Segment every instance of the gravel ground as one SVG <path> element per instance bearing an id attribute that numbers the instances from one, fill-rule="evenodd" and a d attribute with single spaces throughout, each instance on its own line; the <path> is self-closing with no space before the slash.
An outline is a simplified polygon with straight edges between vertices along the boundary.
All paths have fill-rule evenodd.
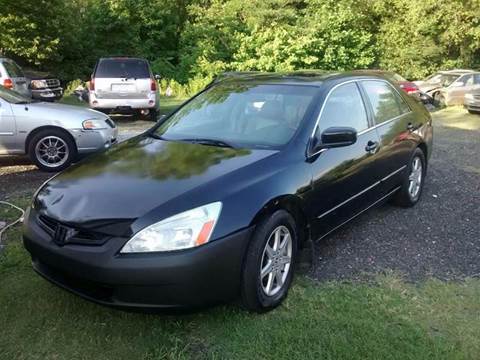
<path id="1" fill-rule="evenodd" d="M 311 276 L 320 280 L 362 279 L 376 273 L 394 271 L 404 275 L 407 280 L 415 281 L 430 276 L 442 279 L 458 279 L 470 276 L 480 276 L 480 115 L 469 115 L 461 108 L 445 110 L 432 114 L 434 121 L 434 149 L 430 161 L 424 190 L 421 201 L 413 208 L 405 209 L 395 207 L 389 204 L 370 210 L 330 236 L 315 245 L 315 264 Z"/>
<path id="2" fill-rule="evenodd" d="M 373 274 L 388 271 L 400 272 L 408 279 L 414 281 L 429 276 L 445 279 L 454 279 L 480 275 L 480 116 L 466 114 L 461 108 L 442 110 L 433 114 L 435 130 L 434 150 L 429 166 L 427 178 L 421 201 L 414 208 L 408 209 L 397 208 L 388 204 L 365 213 L 344 227 L 315 245 L 315 265 L 310 275 L 318 280 L 349 280 L 362 279 Z M 0 157 L 0 199 L 14 198 L 24 194 L 29 194 L 51 175 L 39 172 L 26 158 L 11 157 Z M 117 119 L 120 130 L 120 140 L 132 136 L 151 126 L 150 122 L 140 121 L 132 122 L 128 119 Z"/>

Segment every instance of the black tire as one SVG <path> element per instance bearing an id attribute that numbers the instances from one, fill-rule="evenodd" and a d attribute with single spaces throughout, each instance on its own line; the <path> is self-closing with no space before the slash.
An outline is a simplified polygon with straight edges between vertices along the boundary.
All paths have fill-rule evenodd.
<path id="1" fill-rule="evenodd" d="M 47 172 L 58 172 L 67 168 L 77 158 L 77 150 L 75 142 L 72 139 L 65 131 L 58 129 L 46 129 L 39 132 L 33 136 L 28 145 L 28 154 L 33 163 L 41 170 Z M 46 147 L 41 146 L 48 142 L 48 139 L 52 140 L 52 144 L 56 141 L 55 146 L 51 146 L 57 148 L 57 154 L 60 159 L 55 164 L 55 162 L 50 165 L 47 165 L 47 161 L 41 157 L 40 151 L 36 150 L 42 148 L 42 152 Z M 63 157 L 62 154 L 64 148 L 66 152 Z"/>
<path id="2" fill-rule="evenodd" d="M 148 116 L 148 120 L 155 122 L 157 122 L 158 118 L 158 110 L 154 109 L 151 109 L 149 112 Z"/>
<path id="3" fill-rule="evenodd" d="M 466 110 L 471 114 L 480 115 L 480 111 L 473 110 L 469 109 Z"/>
<path id="4" fill-rule="evenodd" d="M 270 216 L 264 218 L 257 226 L 246 253 L 243 268 L 241 286 L 241 298 L 243 307 L 248 310 L 259 313 L 265 312 L 271 310 L 280 305 L 287 295 L 292 281 L 296 263 L 297 245 L 297 234 L 295 222 L 292 216 L 287 212 L 283 210 L 278 210 Z M 285 228 L 289 232 L 291 240 L 290 246 L 286 245 L 290 250 L 290 262 L 287 270 L 285 264 L 271 260 L 270 263 L 283 270 L 277 271 L 281 277 L 285 276 L 282 286 L 278 286 L 276 275 L 272 275 L 272 286 L 276 283 L 276 292 L 268 295 L 265 289 L 268 286 L 270 274 L 262 278 L 261 273 L 261 268 L 264 264 L 265 256 L 268 256 L 266 249 L 267 243 L 271 243 L 275 230 L 282 232 L 286 235 Z M 279 253 L 288 254 L 280 249 Z M 279 243 L 285 242 L 285 236 Z M 264 279 L 267 278 L 266 285 Z"/>
<path id="5" fill-rule="evenodd" d="M 408 166 L 407 164 L 406 172 L 401 188 L 398 190 L 393 199 L 395 204 L 402 207 L 412 207 L 420 200 L 425 180 L 427 165 L 424 152 L 420 148 L 416 148 L 411 157 Z M 414 196 L 410 188 L 411 182 L 410 176 L 414 177 L 413 170 L 416 159 L 420 160 L 421 168 L 421 179 L 418 191 Z"/>

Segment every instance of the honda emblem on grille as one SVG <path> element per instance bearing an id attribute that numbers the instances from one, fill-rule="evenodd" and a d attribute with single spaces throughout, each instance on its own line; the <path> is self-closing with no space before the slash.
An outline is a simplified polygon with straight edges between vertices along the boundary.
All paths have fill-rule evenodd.
<path id="1" fill-rule="evenodd" d="M 53 238 L 53 241 L 60 246 L 65 244 L 69 238 L 73 236 L 76 232 L 74 229 L 69 228 L 62 225 L 58 224 L 55 230 Z"/>

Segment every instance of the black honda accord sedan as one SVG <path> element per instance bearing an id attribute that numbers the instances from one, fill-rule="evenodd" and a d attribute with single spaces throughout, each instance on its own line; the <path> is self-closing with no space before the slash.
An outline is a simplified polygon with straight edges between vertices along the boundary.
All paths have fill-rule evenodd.
<path id="1" fill-rule="evenodd" d="M 32 258 L 34 269 L 48 280 L 83 297 L 102 304 L 130 308 L 194 307 L 239 298 L 247 309 L 260 312 L 275 308 L 285 298 L 292 281 L 298 251 L 311 240 L 319 240 L 369 208 L 389 198 L 401 206 L 413 206 L 420 198 L 432 145 L 432 120 L 422 105 L 378 74 L 303 72 L 283 74 L 230 74 L 213 83 L 147 132 L 83 161 L 51 179 L 39 189 L 25 218 L 24 243 Z"/>

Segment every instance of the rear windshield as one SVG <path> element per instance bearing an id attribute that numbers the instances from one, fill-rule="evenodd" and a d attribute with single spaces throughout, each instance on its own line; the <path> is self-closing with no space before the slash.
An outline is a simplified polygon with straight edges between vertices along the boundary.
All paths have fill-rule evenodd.
<path id="1" fill-rule="evenodd" d="M 148 65 L 145 60 L 133 59 L 104 59 L 106 60 L 101 60 L 97 67 L 95 74 L 95 77 L 100 78 L 150 78 L 150 74 Z"/>
<path id="2" fill-rule="evenodd" d="M 8 61 L 4 61 L 3 64 L 9 76 L 14 78 L 17 77 L 24 77 L 23 71 L 21 69 L 16 63 Z"/>

